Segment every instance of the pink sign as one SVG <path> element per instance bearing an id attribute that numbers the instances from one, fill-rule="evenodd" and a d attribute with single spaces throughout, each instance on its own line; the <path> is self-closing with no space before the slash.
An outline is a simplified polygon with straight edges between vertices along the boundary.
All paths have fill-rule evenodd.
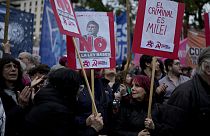
<path id="1" fill-rule="evenodd" d="M 186 66 L 186 62 L 187 50 L 187 45 L 188 39 L 186 38 L 180 42 L 179 50 L 178 55 L 180 62 L 182 66 Z"/>

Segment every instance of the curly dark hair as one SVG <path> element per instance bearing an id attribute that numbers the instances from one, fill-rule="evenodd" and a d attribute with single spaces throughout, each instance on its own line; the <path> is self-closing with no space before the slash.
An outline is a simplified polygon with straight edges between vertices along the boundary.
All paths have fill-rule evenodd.
<path id="1" fill-rule="evenodd" d="M 14 84 L 14 90 L 22 90 L 24 86 L 22 80 L 23 73 L 22 72 L 20 62 L 16 60 L 16 59 L 11 56 L 6 56 L 1 59 L 0 60 L 0 73 L 1 71 L 0 78 L 0 90 L 2 90 L 6 88 L 7 88 L 7 86 L 5 82 L 5 78 L 3 76 L 3 71 L 4 65 L 5 65 L 11 62 L 17 65 L 18 71 L 18 77 Z"/>

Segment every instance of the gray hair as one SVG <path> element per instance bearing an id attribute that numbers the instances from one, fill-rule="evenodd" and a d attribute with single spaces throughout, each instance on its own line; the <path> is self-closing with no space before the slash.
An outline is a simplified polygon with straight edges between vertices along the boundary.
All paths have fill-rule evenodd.
<path id="1" fill-rule="evenodd" d="M 198 58 L 197 63 L 198 64 L 197 73 L 200 74 L 202 73 L 202 64 L 205 60 L 210 59 L 210 46 L 205 48 L 204 48 Z"/>
<path id="2" fill-rule="evenodd" d="M 32 63 L 33 63 L 33 57 L 31 53 L 27 52 L 22 52 L 18 55 L 22 54 L 26 55 L 27 59 Z"/>

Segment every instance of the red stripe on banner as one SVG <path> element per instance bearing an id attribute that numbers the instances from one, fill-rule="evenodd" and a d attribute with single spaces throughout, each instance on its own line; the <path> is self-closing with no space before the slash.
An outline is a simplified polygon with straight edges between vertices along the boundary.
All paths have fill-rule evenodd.
<path id="1" fill-rule="evenodd" d="M 140 1 L 139 2 L 137 16 L 135 28 L 134 33 L 133 43 L 132 47 L 132 51 L 135 53 L 139 53 L 142 52 L 138 49 L 140 49 L 139 45 L 140 46 L 142 38 L 143 28 L 144 20 L 145 12 L 146 4 L 146 0 L 142 0 Z"/>
<path id="2" fill-rule="evenodd" d="M 110 32 L 110 36 L 111 50 L 110 66 L 110 68 L 115 68 L 116 66 L 116 61 L 115 46 L 115 37 L 114 33 L 115 35 L 114 28 L 114 19 L 113 12 L 108 12 L 107 15 L 109 18 L 109 22 Z"/>
<path id="3" fill-rule="evenodd" d="M 210 27 L 209 22 L 210 24 L 209 19 L 209 15 L 207 14 L 210 14 L 210 13 L 205 13 L 204 16 L 205 30 L 205 35 L 206 39 L 205 37 L 206 41 L 206 46 L 210 46 Z"/>
<path id="4" fill-rule="evenodd" d="M 175 57 L 178 58 L 178 53 L 180 41 L 181 34 L 181 30 L 183 22 L 183 19 L 185 7 L 184 3 L 178 3 L 178 10 L 176 24 L 175 34 L 174 41 L 174 49 L 173 56 L 177 56 Z"/>
<path id="5" fill-rule="evenodd" d="M 73 41 L 72 37 L 73 38 L 74 37 L 68 36 L 66 36 L 66 41 L 67 39 L 66 45 L 67 43 L 66 47 L 67 45 L 67 55 L 68 67 L 72 69 L 76 69 L 76 61 L 75 56 L 76 56 L 75 52 L 75 48 L 73 44 L 74 44 Z"/>

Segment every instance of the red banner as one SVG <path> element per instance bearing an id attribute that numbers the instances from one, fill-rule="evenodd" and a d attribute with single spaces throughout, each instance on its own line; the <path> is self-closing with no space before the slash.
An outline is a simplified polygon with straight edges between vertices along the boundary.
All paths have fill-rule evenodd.
<path id="1" fill-rule="evenodd" d="M 206 41 L 206 45 L 209 46 L 210 46 L 210 13 L 205 13 L 204 15 L 205 29 Z"/>

